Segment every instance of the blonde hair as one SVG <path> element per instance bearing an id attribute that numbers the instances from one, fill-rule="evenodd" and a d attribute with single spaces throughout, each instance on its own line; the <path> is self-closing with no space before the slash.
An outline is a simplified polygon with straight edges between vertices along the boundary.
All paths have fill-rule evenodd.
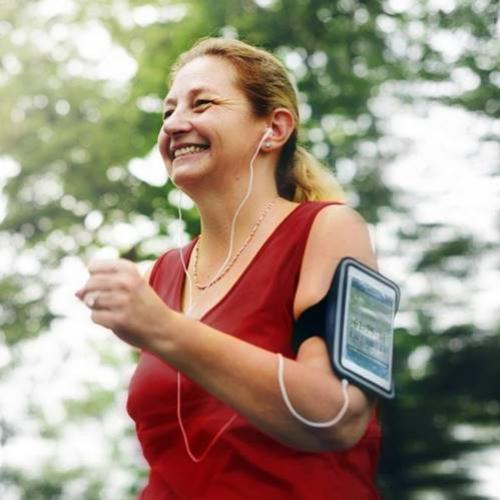
<path id="1" fill-rule="evenodd" d="M 218 38 L 205 38 L 200 40 L 190 49 L 179 56 L 172 69 L 171 80 L 179 69 L 194 59 L 204 56 L 213 56 L 223 58 L 232 64 L 238 76 L 237 84 L 249 100 L 256 116 L 265 117 L 278 108 L 286 108 L 292 113 L 296 126 L 299 122 L 299 113 L 296 93 L 290 80 L 287 71 L 280 61 L 268 52 L 237 40 Z M 321 200 L 343 201 L 345 197 L 342 189 L 331 172 L 313 156 L 297 143 L 297 129 L 296 127 L 282 149 L 275 175 L 279 195 L 294 202 Z"/>

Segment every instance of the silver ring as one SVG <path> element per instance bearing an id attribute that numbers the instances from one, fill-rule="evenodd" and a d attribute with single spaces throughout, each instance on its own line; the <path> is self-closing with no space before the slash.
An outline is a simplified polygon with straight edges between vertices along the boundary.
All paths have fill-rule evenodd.
<path id="1" fill-rule="evenodd" d="M 89 308 L 93 309 L 97 307 L 96 306 L 97 300 L 99 296 L 99 292 L 93 292 L 85 294 L 84 302 Z"/>

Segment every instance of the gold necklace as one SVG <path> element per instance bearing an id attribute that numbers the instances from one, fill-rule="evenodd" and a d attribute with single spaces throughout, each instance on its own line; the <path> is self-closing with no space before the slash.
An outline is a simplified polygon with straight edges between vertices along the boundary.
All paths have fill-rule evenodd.
<path id="1" fill-rule="evenodd" d="M 222 273 L 215 279 L 206 284 L 200 284 L 198 278 L 198 270 L 199 250 L 201 239 L 201 234 L 196 244 L 193 269 L 193 281 L 196 287 L 200 290 L 204 290 L 210 287 L 224 277 L 231 268 L 252 239 L 256 231 L 274 204 L 275 204 L 279 197 L 277 197 L 267 204 L 253 228 L 250 234 L 242 246 Z"/>

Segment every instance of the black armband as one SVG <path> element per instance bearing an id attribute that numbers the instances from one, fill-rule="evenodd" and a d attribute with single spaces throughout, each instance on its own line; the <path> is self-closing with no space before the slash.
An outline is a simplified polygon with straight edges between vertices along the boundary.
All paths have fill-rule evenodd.
<path id="1" fill-rule="evenodd" d="M 296 352 L 304 341 L 313 336 L 320 336 L 326 343 L 332 367 L 339 377 L 347 379 L 359 387 L 387 398 L 394 398 L 394 383 L 392 374 L 394 337 L 394 317 L 399 306 L 400 296 L 399 287 L 386 277 L 352 258 L 346 257 L 340 261 L 334 275 L 330 288 L 323 299 L 303 312 L 294 324 L 292 334 L 292 348 Z"/>
<path id="2" fill-rule="evenodd" d="M 321 301 L 303 311 L 297 320 L 293 323 L 292 338 L 292 350 L 296 353 L 303 342 L 309 338 L 315 336 L 319 336 L 326 340 L 325 335 L 325 324 L 327 301 L 325 296 Z"/>

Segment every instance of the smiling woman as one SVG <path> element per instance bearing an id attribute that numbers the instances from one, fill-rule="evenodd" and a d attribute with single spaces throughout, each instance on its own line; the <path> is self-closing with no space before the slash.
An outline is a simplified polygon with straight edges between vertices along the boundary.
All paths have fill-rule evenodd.
<path id="1" fill-rule="evenodd" d="M 236 40 L 204 39 L 179 58 L 164 105 L 163 122 L 157 141 L 167 172 L 178 188 L 190 196 L 200 212 L 201 233 L 182 249 L 168 251 L 157 260 L 145 281 L 132 263 L 123 260 L 95 262 L 90 268 L 90 279 L 77 295 L 92 309 L 92 320 L 111 329 L 122 340 L 141 349 L 139 364 L 131 382 L 127 408 L 136 425 L 138 437 L 150 468 L 149 481 L 140 495 L 143 500 L 200 498 L 211 499 L 377 499 L 374 478 L 381 440 L 372 398 L 356 387 L 345 388 L 331 368 L 325 342 L 313 332 L 295 351 L 292 347 L 292 325 L 302 312 L 325 296 L 338 262 L 346 255 L 377 268 L 366 226 L 358 214 L 342 204 L 342 194 L 334 178 L 297 144 L 298 109 L 296 95 L 285 69 L 271 54 Z M 305 420 L 298 419 L 288 409 L 278 382 L 278 353 L 286 359 L 282 373 L 290 403 Z M 319 427 L 306 424 L 312 420 L 337 422 Z"/>
<path id="2" fill-rule="evenodd" d="M 239 88 L 235 84 L 237 74 L 231 64 L 220 58 L 205 56 L 195 59 L 179 69 L 165 102 L 164 123 L 159 135 L 159 148 L 162 155 L 169 175 L 174 183 L 194 199 L 200 199 L 198 192 L 210 192 L 213 198 L 234 189 L 231 185 L 243 167 L 242 160 L 249 160 L 259 138 L 266 127 L 265 119 L 255 120 L 250 103 Z M 240 193 L 245 183 L 244 176 L 239 176 Z M 272 169 L 268 169 L 268 173 L 272 175 Z"/>

